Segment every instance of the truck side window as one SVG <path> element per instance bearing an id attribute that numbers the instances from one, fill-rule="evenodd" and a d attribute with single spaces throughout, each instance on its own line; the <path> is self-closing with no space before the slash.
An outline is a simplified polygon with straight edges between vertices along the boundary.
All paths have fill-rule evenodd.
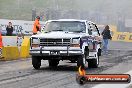
<path id="1" fill-rule="evenodd" d="M 92 35 L 92 32 L 90 24 L 88 24 L 88 34 L 91 35 Z"/>
<path id="2" fill-rule="evenodd" d="M 92 35 L 97 36 L 99 36 L 100 35 L 98 31 L 97 26 L 95 24 L 91 24 L 90 27 L 91 27 Z"/>

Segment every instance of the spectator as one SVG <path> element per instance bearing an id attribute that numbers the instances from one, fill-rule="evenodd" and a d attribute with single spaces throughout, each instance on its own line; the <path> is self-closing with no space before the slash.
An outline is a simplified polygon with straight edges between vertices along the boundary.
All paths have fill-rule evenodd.
<path id="1" fill-rule="evenodd" d="M 37 34 L 38 30 L 39 32 L 41 28 L 40 24 L 39 20 L 40 22 L 40 18 L 41 17 L 37 16 L 35 21 L 34 24 L 33 29 L 33 33 L 34 35 Z"/>
<path id="2" fill-rule="evenodd" d="M 103 50 L 104 54 L 108 53 L 108 44 L 109 38 L 111 41 L 112 38 L 110 32 L 109 27 L 110 26 L 106 25 L 105 28 L 102 33 L 103 39 Z"/>
<path id="3" fill-rule="evenodd" d="M 8 36 L 12 36 L 13 30 L 12 24 L 13 23 L 9 22 L 6 28 L 7 33 L 5 34 Z"/>

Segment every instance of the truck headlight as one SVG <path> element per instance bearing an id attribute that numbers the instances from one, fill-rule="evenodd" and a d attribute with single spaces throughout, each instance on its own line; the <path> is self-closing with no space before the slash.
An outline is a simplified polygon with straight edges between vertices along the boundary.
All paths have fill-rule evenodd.
<path id="1" fill-rule="evenodd" d="M 40 41 L 38 38 L 33 38 L 32 41 L 31 45 L 32 43 L 32 47 L 39 47 Z"/>
<path id="2" fill-rule="evenodd" d="M 78 38 L 76 39 L 72 39 L 72 44 L 69 46 L 74 47 L 80 47 L 80 39 Z"/>
<path id="3" fill-rule="evenodd" d="M 80 44 L 80 39 L 72 39 L 72 44 Z"/>
<path id="4" fill-rule="evenodd" d="M 32 42 L 32 44 L 39 44 L 40 43 L 39 39 L 33 39 Z"/>

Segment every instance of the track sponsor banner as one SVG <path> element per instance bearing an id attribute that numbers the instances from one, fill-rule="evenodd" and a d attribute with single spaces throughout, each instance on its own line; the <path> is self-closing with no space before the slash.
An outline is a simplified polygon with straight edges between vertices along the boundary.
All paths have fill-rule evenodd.
<path id="1" fill-rule="evenodd" d="M 131 42 L 132 42 L 132 33 L 129 33 L 129 36 L 128 41 Z"/>
<path id="2" fill-rule="evenodd" d="M 115 33 L 114 34 L 112 40 L 115 41 L 119 41 L 128 42 L 132 42 L 132 33 L 126 32 L 117 32 Z"/>
<path id="3" fill-rule="evenodd" d="M 16 34 L 22 33 L 26 35 L 31 35 L 32 34 L 32 30 L 34 21 L 30 21 L 18 20 L 12 20 L 4 19 L 0 19 L 0 26 L 2 29 L 2 35 L 6 35 L 6 28 L 8 24 L 8 22 L 12 22 L 14 30 L 13 31 L 13 35 L 18 35 Z M 45 24 L 45 22 L 40 22 L 41 26 L 43 27 Z"/>

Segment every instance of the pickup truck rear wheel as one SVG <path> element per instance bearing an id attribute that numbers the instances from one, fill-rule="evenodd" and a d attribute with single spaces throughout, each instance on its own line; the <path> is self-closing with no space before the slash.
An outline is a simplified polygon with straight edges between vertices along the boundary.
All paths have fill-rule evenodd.
<path id="1" fill-rule="evenodd" d="M 91 68 L 97 68 L 99 65 L 99 55 L 97 59 L 94 58 L 89 60 L 88 61 L 88 67 Z"/>
<path id="2" fill-rule="evenodd" d="M 101 56 L 101 51 L 103 50 L 99 49 L 98 50 L 98 56 Z"/>
<path id="3" fill-rule="evenodd" d="M 59 60 L 48 60 L 49 64 L 49 67 L 55 67 L 59 64 Z"/>
<path id="4" fill-rule="evenodd" d="M 40 69 L 41 64 L 41 60 L 40 57 L 36 56 L 32 56 L 32 64 L 35 69 Z"/>

